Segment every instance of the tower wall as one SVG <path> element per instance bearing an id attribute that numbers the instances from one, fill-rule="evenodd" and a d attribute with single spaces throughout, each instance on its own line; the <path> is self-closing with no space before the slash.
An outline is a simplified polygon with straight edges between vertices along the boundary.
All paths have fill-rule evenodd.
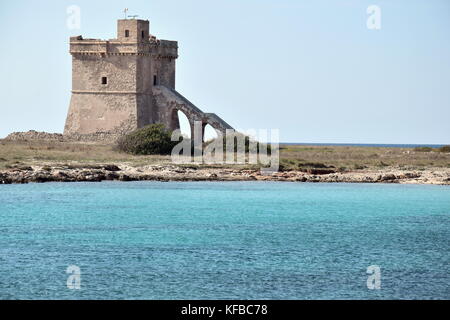
<path id="1" fill-rule="evenodd" d="M 158 80 L 156 84 L 166 86 L 170 88 L 175 89 L 175 84 L 176 60 L 178 57 L 178 43 L 175 41 L 160 40 L 153 46 L 153 53 L 154 75 L 156 75 Z"/>
<path id="2" fill-rule="evenodd" d="M 74 93 L 71 98 L 69 110 L 64 131 L 64 135 L 81 134 L 108 133 L 115 134 L 124 134 L 133 131 L 138 127 L 137 118 L 138 116 L 136 107 L 137 99 L 136 95 L 126 94 L 80 94 Z"/>
<path id="3" fill-rule="evenodd" d="M 152 87 L 153 89 L 152 81 L 153 67 L 151 55 L 147 54 L 142 56 L 137 56 L 136 84 L 137 98 L 137 127 L 139 128 L 149 124 L 157 121 L 157 115 L 153 107 L 152 102 Z"/>
<path id="4" fill-rule="evenodd" d="M 106 56 L 81 54 L 73 56 L 73 65 L 72 96 L 64 134 L 89 134 L 99 132 L 110 132 L 119 133 L 132 131 L 138 127 L 138 107 L 136 73 L 138 66 L 137 56 L 129 55 L 130 56 L 110 55 Z"/>

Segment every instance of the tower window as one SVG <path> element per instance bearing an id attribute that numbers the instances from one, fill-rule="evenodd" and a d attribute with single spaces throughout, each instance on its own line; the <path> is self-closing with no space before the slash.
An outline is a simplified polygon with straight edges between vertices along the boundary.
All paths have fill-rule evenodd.
<path id="1" fill-rule="evenodd" d="M 125 30 L 125 37 L 129 37 L 130 35 L 130 34 L 129 30 Z"/>
<path id="2" fill-rule="evenodd" d="M 154 86 L 158 85 L 158 79 L 156 75 L 154 75 L 153 80 L 153 85 L 156 85 Z"/>
<path id="3" fill-rule="evenodd" d="M 142 39 L 146 38 L 145 37 L 145 31 L 142 31 L 141 34 L 142 35 Z"/>
<path id="4" fill-rule="evenodd" d="M 107 77 L 102 77 L 102 85 L 106 85 L 108 82 Z"/>

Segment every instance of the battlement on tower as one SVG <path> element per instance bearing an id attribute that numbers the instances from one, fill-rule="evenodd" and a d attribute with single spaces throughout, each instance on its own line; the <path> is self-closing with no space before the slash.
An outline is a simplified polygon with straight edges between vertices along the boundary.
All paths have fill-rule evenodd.
<path id="1" fill-rule="evenodd" d="M 85 39 L 81 36 L 70 37 L 70 53 L 73 55 L 143 55 L 152 56 L 159 59 L 161 58 L 178 59 L 178 41 L 161 40 L 150 34 L 149 21 L 145 20 L 126 20 L 118 20 L 117 29 L 117 38 L 108 40 L 94 39 Z"/>

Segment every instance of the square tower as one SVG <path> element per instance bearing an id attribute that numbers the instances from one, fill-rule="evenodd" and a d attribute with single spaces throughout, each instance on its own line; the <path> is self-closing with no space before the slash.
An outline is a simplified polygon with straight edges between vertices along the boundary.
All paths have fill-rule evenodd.
<path id="1" fill-rule="evenodd" d="M 81 36 L 70 38 L 70 52 L 72 56 L 72 96 L 65 128 L 65 134 L 93 134 L 99 132 L 105 133 L 122 134 L 156 121 L 156 113 L 152 105 L 153 71 L 153 63 L 154 49 L 150 44 L 149 20 L 117 20 L 117 38 L 108 40 L 92 39 L 85 39 Z"/>
<path id="2" fill-rule="evenodd" d="M 127 19 L 117 20 L 117 37 L 109 40 L 93 39 L 85 39 L 81 36 L 70 37 L 70 52 L 72 56 L 72 95 L 64 131 L 64 135 L 95 135 L 100 134 L 122 135 L 149 124 L 161 122 L 166 124 L 169 104 L 156 104 L 155 92 L 159 92 L 157 87 L 166 87 L 171 93 L 175 88 L 175 62 L 178 57 L 178 42 L 158 39 L 150 34 L 150 24 L 149 20 Z"/>
<path id="3" fill-rule="evenodd" d="M 175 90 L 175 72 L 178 55 L 178 42 L 158 39 L 150 34 L 150 24 L 148 20 L 125 19 L 117 21 L 117 38 L 108 40 L 94 39 L 85 39 L 81 36 L 70 37 L 70 52 L 72 56 L 72 95 L 63 135 L 96 141 L 100 139 L 108 141 L 152 123 L 162 123 L 172 130 L 179 128 L 178 111 L 184 112 L 189 118 L 191 127 L 195 121 L 201 121 L 203 127 L 209 124 L 219 132 L 224 133 L 228 129 L 233 129 L 227 123 L 214 114 L 204 113 Z"/>
<path id="4" fill-rule="evenodd" d="M 118 20 L 117 29 L 117 39 L 122 42 L 134 42 L 132 43 L 140 42 L 144 42 L 149 41 L 150 25 L 148 20 L 122 19 L 123 20 Z"/>

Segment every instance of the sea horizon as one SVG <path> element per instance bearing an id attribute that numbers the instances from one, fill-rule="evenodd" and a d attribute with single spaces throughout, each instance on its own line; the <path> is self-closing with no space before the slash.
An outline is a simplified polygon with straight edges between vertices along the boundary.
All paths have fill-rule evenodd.
<path id="1" fill-rule="evenodd" d="M 421 147 L 440 148 L 449 144 L 394 144 L 372 143 L 305 143 L 301 142 L 297 143 L 293 142 L 281 142 L 280 146 L 292 145 L 301 146 L 338 146 L 361 147 L 376 147 L 399 148 L 412 148 Z"/>

